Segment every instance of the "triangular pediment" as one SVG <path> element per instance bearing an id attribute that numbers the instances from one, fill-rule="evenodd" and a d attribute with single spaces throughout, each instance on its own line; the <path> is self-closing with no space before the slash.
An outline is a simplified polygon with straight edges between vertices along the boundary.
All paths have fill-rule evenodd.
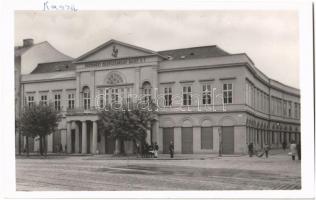
<path id="1" fill-rule="evenodd" d="M 114 40 L 111 40 L 101 45 L 79 57 L 74 61 L 77 62 L 86 62 L 103 60 L 114 59 L 133 57 L 145 56 L 154 55 L 159 55 L 156 52 L 146 49 L 132 45 L 118 41 Z"/>

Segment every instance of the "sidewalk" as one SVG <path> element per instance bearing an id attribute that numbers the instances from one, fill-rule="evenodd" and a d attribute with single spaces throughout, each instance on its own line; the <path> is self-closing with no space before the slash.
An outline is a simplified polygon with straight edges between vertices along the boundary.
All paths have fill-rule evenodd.
<path id="1" fill-rule="evenodd" d="M 30 153 L 28 158 L 25 154 L 20 155 L 16 155 L 17 160 L 18 159 L 26 159 L 24 158 L 33 159 L 41 159 L 41 158 L 48 159 L 52 159 L 56 158 L 60 159 L 63 158 L 80 157 L 84 157 L 85 160 L 207 160 L 219 158 L 237 158 L 248 157 L 248 154 L 223 154 L 222 157 L 218 157 L 218 153 L 198 154 L 174 154 L 174 158 L 170 158 L 170 154 L 160 154 L 159 153 L 158 158 L 142 158 L 141 156 L 137 157 L 136 155 L 120 156 L 109 154 L 98 154 L 100 155 L 85 154 L 73 153 L 75 154 L 57 153 L 48 153 L 46 158 L 44 156 L 40 156 L 39 153 Z M 269 156 L 278 156 L 276 157 L 283 156 L 289 156 L 287 155 L 289 151 L 289 150 L 284 151 L 281 149 L 275 149 L 269 151 Z"/>

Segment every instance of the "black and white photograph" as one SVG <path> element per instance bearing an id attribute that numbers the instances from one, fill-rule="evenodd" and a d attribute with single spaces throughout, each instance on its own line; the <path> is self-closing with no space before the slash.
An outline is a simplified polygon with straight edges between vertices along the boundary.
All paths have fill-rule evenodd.
<path id="1" fill-rule="evenodd" d="M 84 10 L 74 4 L 67 4 L 47 1 L 42 3 L 42 10 L 13 10 L 12 34 L 14 49 L 12 60 L 12 86 L 14 119 L 10 121 L 14 131 L 6 134 L 12 136 L 12 149 L 15 192 L 96 192 L 183 192 L 190 191 L 201 192 L 224 191 L 279 192 L 283 194 L 300 193 L 308 185 L 301 180 L 310 173 L 303 169 L 303 161 L 313 163 L 314 146 L 309 146 L 308 138 L 314 140 L 313 124 L 304 123 L 303 111 L 314 108 L 303 105 L 304 89 L 312 75 L 302 81 L 304 69 L 311 70 L 310 65 L 302 66 L 305 53 L 302 57 L 302 18 L 300 9 L 221 9 L 118 9 Z M 313 91 L 304 98 L 313 98 Z"/>

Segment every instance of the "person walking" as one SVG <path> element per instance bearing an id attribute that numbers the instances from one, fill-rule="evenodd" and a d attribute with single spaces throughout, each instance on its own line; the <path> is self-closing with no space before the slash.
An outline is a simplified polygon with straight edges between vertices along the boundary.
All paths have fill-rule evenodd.
<path id="1" fill-rule="evenodd" d="M 264 145 L 264 150 L 266 158 L 268 158 L 268 154 L 270 149 L 270 146 L 267 144 Z"/>
<path id="2" fill-rule="evenodd" d="M 282 147 L 284 151 L 286 150 L 286 146 L 287 146 L 285 139 L 282 144 Z"/>
<path id="3" fill-rule="evenodd" d="M 170 141 L 169 149 L 170 157 L 171 158 L 175 157 L 174 156 L 174 146 L 173 141 Z"/>
<path id="4" fill-rule="evenodd" d="M 295 160 L 295 158 L 297 151 L 296 152 L 297 148 L 296 150 L 296 145 L 294 141 L 292 141 L 290 147 L 290 153 L 292 157 L 292 160 Z"/>
<path id="5" fill-rule="evenodd" d="M 299 142 L 296 146 L 298 158 L 298 160 L 301 160 L 301 146 Z"/>
<path id="6" fill-rule="evenodd" d="M 254 152 L 254 147 L 252 142 L 248 144 L 248 149 L 249 157 L 252 157 Z"/>
<path id="7" fill-rule="evenodd" d="M 158 153 L 159 147 L 156 141 L 154 144 L 154 158 L 158 158 Z"/>

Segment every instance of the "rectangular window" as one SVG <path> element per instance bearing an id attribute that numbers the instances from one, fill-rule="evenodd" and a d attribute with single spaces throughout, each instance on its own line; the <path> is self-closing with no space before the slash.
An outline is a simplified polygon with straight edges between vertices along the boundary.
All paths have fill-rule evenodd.
<path id="1" fill-rule="evenodd" d="M 60 105 L 61 99 L 61 95 L 58 93 L 54 95 L 54 104 L 55 110 L 60 111 L 61 109 L 61 103 Z"/>
<path id="2" fill-rule="evenodd" d="M 68 96 L 68 109 L 74 109 L 75 99 L 75 94 L 73 93 L 69 93 Z"/>
<path id="3" fill-rule="evenodd" d="M 132 92 L 131 88 L 126 88 L 126 94 L 127 92 L 126 96 L 127 94 L 126 99 L 127 104 L 130 104 L 131 102 L 132 94 L 131 90 Z"/>
<path id="4" fill-rule="evenodd" d="M 298 103 L 294 103 L 294 115 L 295 119 L 296 119 L 300 118 L 298 116 Z"/>
<path id="5" fill-rule="evenodd" d="M 40 104 L 45 105 L 47 105 L 47 95 L 41 95 L 41 97 Z"/>
<path id="6" fill-rule="evenodd" d="M 223 99 L 225 104 L 231 104 L 232 102 L 232 95 L 233 91 L 232 88 L 232 84 L 230 83 L 224 83 L 223 86 Z"/>
<path id="7" fill-rule="evenodd" d="M 33 95 L 29 95 L 27 99 L 28 101 L 27 102 L 29 107 L 33 106 L 35 104 L 34 100 L 34 96 Z"/>
<path id="8" fill-rule="evenodd" d="M 172 88 L 170 87 L 165 87 L 164 90 L 164 105 L 167 106 L 171 106 L 172 104 Z"/>
<path id="9" fill-rule="evenodd" d="M 211 127 L 202 127 L 201 130 L 201 149 L 213 149 L 213 128 Z"/>
<path id="10" fill-rule="evenodd" d="M 292 102 L 290 101 L 288 101 L 288 117 L 291 118 L 292 116 Z"/>
<path id="11" fill-rule="evenodd" d="M 91 91 L 87 90 L 85 91 L 84 91 L 83 96 L 84 106 L 85 111 L 86 110 L 90 109 L 90 92 Z"/>
<path id="12" fill-rule="evenodd" d="M 202 104 L 205 105 L 210 105 L 211 103 L 211 85 L 209 84 L 203 84 L 202 87 Z"/>
<path id="13" fill-rule="evenodd" d="M 192 102 L 191 103 L 192 99 L 192 93 L 191 86 L 183 86 L 183 105 L 188 106 L 190 106 Z"/>
<path id="14" fill-rule="evenodd" d="M 118 103 L 119 99 L 119 93 L 118 95 L 119 91 L 118 88 L 112 88 L 111 91 L 111 102 L 114 103 Z"/>
<path id="15" fill-rule="evenodd" d="M 287 116 L 287 102 L 285 101 L 283 101 L 283 116 Z"/>

